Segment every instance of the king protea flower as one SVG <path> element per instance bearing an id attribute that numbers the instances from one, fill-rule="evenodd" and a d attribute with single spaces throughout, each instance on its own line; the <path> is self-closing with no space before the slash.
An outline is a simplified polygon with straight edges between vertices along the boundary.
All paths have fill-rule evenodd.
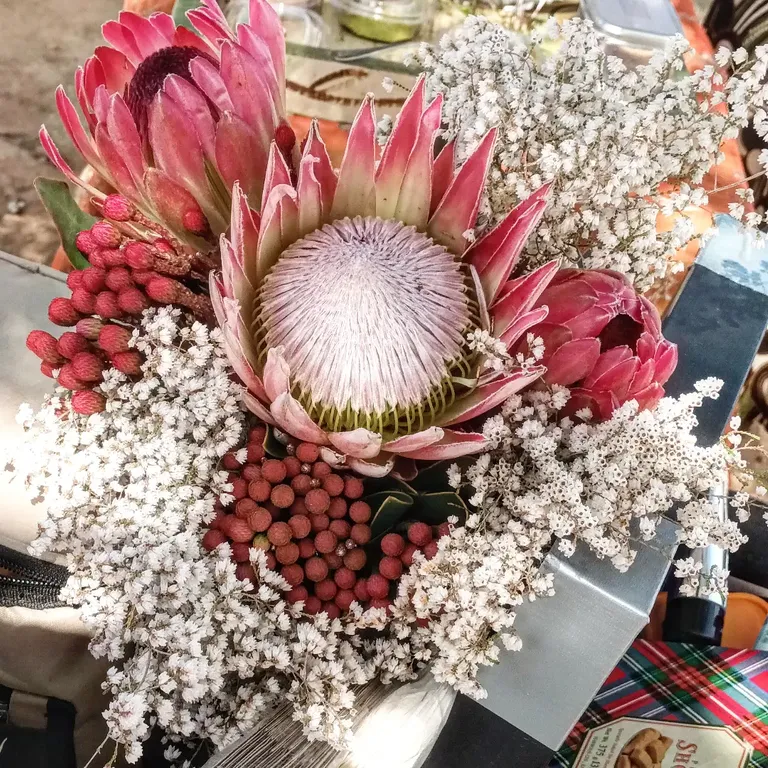
<path id="1" fill-rule="evenodd" d="M 663 386 L 674 372 L 678 359 L 677 345 L 663 338 L 659 313 L 650 301 L 637 293 L 625 275 L 609 270 L 561 269 L 536 303 L 548 306 L 550 311 L 546 321 L 532 328 L 532 333 L 544 342 L 543 363 L 548 367 L 543 379 L 549 384 L 558 384 L 569 388 L 571 395 L 564 413 L 572 414 L 586 407 L 596 419 L 607 420 L 620 405 L 634 399 L 642 409 L 653 409 L 664 395 Z M 521 340 L 520 347 L 523 352 L 527 342 Z"/>
<path id="2" fill-rule="evenodd" d="M 187 13 L 199 34 L 175 25 L 171 16 L 159 12 L 147 18 L 126 11 L 103 26 L 103 35 L 111 47 L 99 47 L 75 75 L 76 95 L 87 125 L 83 127 L 75 107 L 61 86 L 57 91 L 57 108 L 71 140 L 87 162 L 117 190 L 134 202 L 145 215 L 161 223 L 182 239 L 202 249 L 206 240 L 213 245 L 229 223 L 232 188 L 236 180 L 255 208 L 259 207 L 270 147 L 273 141 L 290 157 L 296 138 L 285 120 L 285 52 L 283 31 L 278 16 L 266 0 L 250 0 L 250 24 L 239 26 L 233 34 L 215 0 L 202 0 L 202 6 Z M 40 139 L 52 162 L 71 179 L 86 187 L 69 168 L 43 126 Z M 104 194 L 87 187 L 98 200 Z"/>
<path id="3" fill-rule="evenodd" d="M 221 238 L 222 276 L 211 278 L 211 296 L 234 368 L 247 388 L 246 403 L 261 419 L 302 440 L 322 445 L 325 459 L 373 476 L 390 472 L 396 455 L 413 459 L 448 459 L 482 450 L 487 444 L 482 434 L 460 429 L 539 377 L 544 369 L 538 366 L 489 372 L 466 337 L 476 330 L 492 331 L 498 343 L 511 348 L 529 327 L 545 319 L 547 308 L 530 309 L 557 270 L 554 262 L 510 283 L 508 279 L 526 240 L 545 209 L 548 189 L 543 188 L 518 206 L 495 229 L 472 245 L 468 238 L 475 223 L 494 143 L 494 131 L 488 134 L 460 169 L 454 170 L 454 146 L 448 143 L 435 158 L 434 149 L 441 121 L 441 96 L 425 107 L 423 80 L 410 93 L 377 165 L 374 108 L 368 97 L 357 114 L 338 175 L 333 169 L 325 147 L 314 125 L 305 143 L 295 183 L 280 151 L 272 147 L 260 219 L 235 188 L 230 239 Z"/>

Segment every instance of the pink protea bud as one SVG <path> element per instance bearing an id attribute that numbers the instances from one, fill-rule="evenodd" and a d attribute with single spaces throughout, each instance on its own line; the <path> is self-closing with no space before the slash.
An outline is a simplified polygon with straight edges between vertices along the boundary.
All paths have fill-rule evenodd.
<path id="1" fill-rule="evenodd" d="M 136 212 L 135 206 L 124 196 L 117 194 L 111 194 L 104 200 L 102 209 L 106 217 L 115 221 L 123 222 L 131 220 Z"/>
<path id="2" fill-rule="evenodd" d="M 117 228 L 109 222 L 105 221 L 98 221 L 91 227 L 90 232 L 93 238 L 98 245 L 103 248 L 117 248 L 122 239 L 122 236 Z"/>
<path id="3" fill-rule="evenodd" d="M 118 296 L 118 305 L 121 310 L 127 314 L 132 315 L 139 315 L 151 305 L 146 296 L 137 288 L 129 288 L 120 292 Z"/>
<path id="4" fill-rule="evenodd" d="M 66 283 L 69 288 L 74 291 L 76 289 L 82 286 L 83 270 L 74 270 L 68 274 L 66 279 Z"/>
<path id="5" fill-rule="evenodd" d="M 95 310 L 96 314 L 105 319 L 113 319 L 121 317 L 123 313 L 119 306 L 117 299 L 117 294 L 111 291 L 102 291 L 97 295 L 95 303 Z"/>
<path id="6" fill-rule="evenodd" d="M 200 208 L 187 210 L 182 216 L 182 224 L 186 230 L 199 235 L 205 235 L 211 230 L 207 219 Z"/>
<path id="7" fill-rule="evenodd" d="M 57 379 L 59 385 L 65 388 L 75 391 L 86 389 L 90 386 L 76 377 L 71 363 L 67 363 L 60 369 Z"/>
<path id="8" fill-rule="evenodd" d="M 87 352 L 80 352 L 72 359 L 71 364 L 74 375 L 80 380 L 86 382 L 92 382 L 101 380 L 103 369 L 103 364 L 101 359 L 93 353 Z"/>
<path id="9" fill-rule="evenodd" d="M 90 263 L 93 267 L 104 268 L 106 267 L 106 261 L 103 254 L 103 249 L 98 249 L 89 254 L 88 258 Z"/>
<path id="10" fill-rule="evenodd" d="M 92 314 L 94 311 L 96 295 L 85 288 L 79 288 L 74 290 L 71 297 L 72 306 L 79 312 L 85 315 Z"/>
<path id="11" fill-rule="evenodd" d="M 81 415 L 92 415 L 104 411 L 106 406 L 106 400 L 101 394 L 91 391 L 86 390 L 76 392 L 72 397 L 72 406 L 74 411 Z"/>
<path id="12" fill-rule="evenodd" d="M 104 323 L 98 318 L 84 318 L 78 322 L 76 328 L 77 334 L 88 340 L 93 340 L 97 339 Z"/>
<path id="13" fill-rule="evenodd" d="M 141 375 L 141 367 L 143 360 L 141 354 L 135 351 L 125 351 L 112 354 L 111 361 L 115 368 L 126 375 L 133 376 Z"/>
<path id="14" fill-rule="evenodd" d="M 152 270 L 137 270 L 132 273 L 132 277 L 135 282 L 139 285 L 146 285 L 159 274 Z"/>
<path id="15" fill-rule="evenodd" d="M 57 346 L 58 351 L 64 358 L 71 359 L 81 352 L 87 352 L 90 346 L 86 338 L 78 333 L 72 332 L 66 332 L 59 338 Z"/>
<path id="16" fill-rule="evenodd" d="M 93 293 L 97 293 L 104 289 L 105 285 L 106 273 L 105 269 L 98 267 L 92 266 L 82 271 L 82 287 Z"/>
<path id="17" fill-rule="evenodd" d="M 94 237 L 90 231 L 85 230 L 78 233 L 75 239 L 75 246 L 84 254 L 89 255 L 95 251 L 99 247 Z"/>
<path id="18" fill-rule="evenodd" d="M 106 278 L 106 286 L 111 290 L 118 293 L 134 286 L 130 273 L 125 267 L 116 267 L 108 271 Z"/>
<path id="19" fill-rule="evenodd" d="M 137 241 L 130 241 L 124 246 L 123 250 L 125 257 L 125 263 L 133 269 L 140 270 L 144 270 L 151 269 L 154 263 L 154 259 L 151 248 L 148 244 Z"/>
<path id="20" fill-rule="evenodd" d="M 43 361 L 53 364 L 62 364 L 64 360 L 57 348 L 57 340 L 50 333 L 40 330 L 33 330 L 28 336 L 26 342 L 27 348 Z"/>
<path id="21" fill-rule="evenodd" d="M 118 353 L 128 351 L 131 337 L 131 332 L 126 328 L 118 325 L 108 324 L 103 327 L 98 337 L 98 346 L 105 352 L 110 355 L 114 355 Z"/>
<path id="22" fill-rule="evenodd" d="M 168 277 L 157 276 L 149 281 L 146 286 L 147 295 L 153 300 L 163 304 L 171 304 L 178 301 L 184 287 L 176 281 Z"/>
<path id="23" fill-rule="evenodd" d="M 51 364 L 43 360 L 40 365 L 40 370 L 42 374 L 49 378 L 53 378 L 53 372 L 57 366 Z"/>
<path id="24" fill-rule="evenodd" d="M 113 248 L 106 248 L 101 251 L 104 258 L 105 264 L 108 268 L 123 266 L 125 263 L 125 256 L 124 251 Z"/>
<path id="25" fill-rule="evenodd" d="M 172 245 L 169 241 L 163 238 L 160 238 L 152 242 L 153 247 L 159 252 L 163 254 L 168 254 L 175 253 L 175 250 Z"/>
<path id="26" fill-rule="evenodd" d="M 57 297 L 50 302 L 48 310 L 48 318 L 53 324 L 61 326 L 73 326 L 77 323 L 81 316 L 74 307 L 69 299 L 61 297 Z"/>

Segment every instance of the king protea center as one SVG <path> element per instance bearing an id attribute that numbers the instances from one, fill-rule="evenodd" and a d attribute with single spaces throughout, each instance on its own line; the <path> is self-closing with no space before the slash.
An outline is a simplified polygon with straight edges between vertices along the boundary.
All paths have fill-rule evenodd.
<path id="1" fill-rule="evenodd" d="M 543 188 L 515 208 L 498 226 L 474 244 L 471 239 L 496 136 L 492 130 L 462 166 L 456 170 L 452 143 L 435 152 L 441 121 L 441 96 L 427 105 L 421 80 L 411 93 L 378 160 L 373 102 L 367 97 L 356 116 L 339 172 L 334 171 L 323 141 L 313 125 L 295 173 L 278 147 L 272 145 L 260 217 L 251 210 L 244 194 L 235 186 L 230 237 L 221 239 L 222 274 L 211 278 L 211 295 L 233 366 L 249 391 L 245 401 L 256 415 L 295 437 L 321 445 L 327 462 L 346 465 L 371 476 L 391 472 L 396 456 L 412 459 L 449 459 L 483 450 L 487 441 L 467 424 L 538 378 L 545 369 L 534 365 L 488 369 L 486 355 L 468 340 L 477 330 L 491 333 L 497 348 L 509 349 L 548 314 L 547 307 L 531 309 L 557 269 L 553 262 L 515 281 L 508 280 L 526 240 L 545 208 L 548 188 Z"/>

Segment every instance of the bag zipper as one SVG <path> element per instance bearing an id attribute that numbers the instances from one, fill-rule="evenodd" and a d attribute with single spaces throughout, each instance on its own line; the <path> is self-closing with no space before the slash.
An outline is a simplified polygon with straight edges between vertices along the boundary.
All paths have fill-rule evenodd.
<path id="1" fill-rule="evenodd" d="M 66 582 L 68 575 L 66 567 L 49 563 L 0 545 L 0 569 L 7 573 L 0 575 L 0 606 L 4 607 L 19 606 L 37 609 L 56 607 L 65 604 L 60 600 L 59 595 Z"/>

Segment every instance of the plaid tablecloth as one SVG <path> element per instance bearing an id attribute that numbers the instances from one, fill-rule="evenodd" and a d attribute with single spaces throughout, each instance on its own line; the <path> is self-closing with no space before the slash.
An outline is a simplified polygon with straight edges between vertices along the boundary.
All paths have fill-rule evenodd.
<path id="1" fill-rule="evenodd" d="M 550 764 L 550 768 L 566 768 L 573 764 L 585 735 L 590 729 L 621 717 L 632 717 L 652 720 L 727 725 L 755 749 L 748 768 L 768 768 L 768 653 L 755 651 L 641 641 L 634 644 L 608 679 Z"/>

